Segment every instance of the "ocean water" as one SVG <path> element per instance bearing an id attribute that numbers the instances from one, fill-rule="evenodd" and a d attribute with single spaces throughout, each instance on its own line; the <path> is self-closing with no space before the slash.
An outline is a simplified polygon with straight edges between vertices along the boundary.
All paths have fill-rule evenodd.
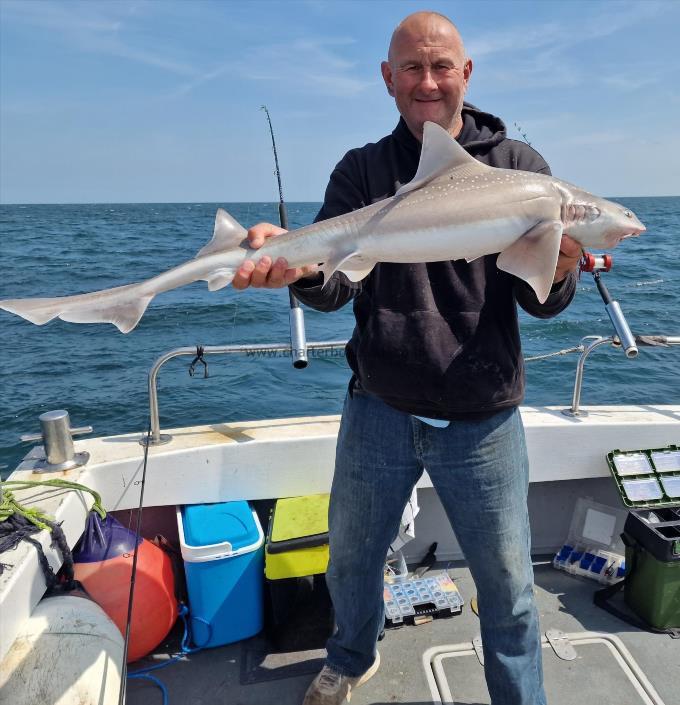
<path id="1" fill-rule="evenodd" d="M 74 324 L 56 320 L 40 328 L 0 310 L 0 473 L 7 473 L 31 447 L 19 441 L 19 434 L 39 431 L 38 414 L 51 409 L 68 408 L 74 426 L 93 425 L 95 436 L 144 431 L 148 422 L 147 374 L 155 359 L 167 350 L 182 346 L 288 342 L 288 292 L 263 290 L 208 292 L 203 282 L 157 296 L 135 330 L 125 336 L 111 325 Z M 211 237 L 216 208 L 222 204 L 246 227 L 265 220 L 277 222 L 277 203 L 189 203 L 177 204 L 0 205 L 0 298 L 67 295 L 140 281 L 191 258 Z M 294 370 L 288 358 L 209 356 L 209 379 L 188 376 L 189 357 L 167 362 L 158 378 L 161 427 L 275 417 L 339 413 L 350 372 L 343 357 L 315 357 L 305 370 Z M 680 197 L 616 199 L 636 212 L 649 230 L 640 238 L 627 241 L 614 251 L 614 268 L 603 277 L 613 297 L 620 302 L 634 333 L 680 335 L 680 268 L 677 252 L 680 228 Z M 627 360 L 620 351 L 606 347 L 593 351 L 586 367 L 582 403 L 680 403 L 680 348 L 644 349 L 636 360 Z M 612 328 L 591 276 L 583 275 L 574 303 L 558 317 L 546 322 L 521 315 L 523 347 L 527 357 L 576 346 L 584 335 L 611 335 Z M 577 356 L 573 354 L 529 364 L 526 405 L 570 406 Z M 337 313 L 324 314 L 305 308 L 308 340 L 346 339 L 352 332 L 353 319 L 350 305 Z M 291 228 L 311 223 L 319 203 L 292 203 L 287 205 Z"/>

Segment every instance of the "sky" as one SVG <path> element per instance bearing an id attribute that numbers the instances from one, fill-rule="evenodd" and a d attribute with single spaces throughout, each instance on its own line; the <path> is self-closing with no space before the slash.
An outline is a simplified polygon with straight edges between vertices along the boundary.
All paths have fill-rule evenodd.
<path id="1" fill-rule="evenodd" d="M 457 24 L 474 65 L 467 100 L 505 119 L 509 136 L 523 139 L 517 126 L 546 159 L 555 175 L 602 196 L 680 195 L 680 53 L 677 49 L 680 0 L 583 1 L 577 0 L 442 2 L 322 0 L 128 0 L 102 1 L 0 0 L 0 203 L 201 202 L 276 201 L 278 197 L 270 139 L 262 105 L 267 105 L 274 125 L 285 197 L 288 201 L 321 201 L 331 170 L 347 150 L 380 139 L 394 128 L 398 115 L 379 72 L 394 26 L 413 10 L 432 9 L 447 15 Z"/>

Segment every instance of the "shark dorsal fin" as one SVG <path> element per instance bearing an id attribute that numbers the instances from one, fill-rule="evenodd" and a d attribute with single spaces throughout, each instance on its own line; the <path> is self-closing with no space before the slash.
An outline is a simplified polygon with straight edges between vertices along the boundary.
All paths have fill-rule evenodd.
<path id="1" fill-rule="evenodd" d="M 469 154 L 458 143 L 446 130 L 437 124 L 427 121 L 424 126 L 422 149 L 418 168 L 413 180 L 402 186 L 395 195 L 402 195 L 418 188 L 445 172 L 460 166 L 472 164 L 485 168 L 482 164 Z"/>
<path id="2" fill-rule="evenodd" d="M 197 254 L 196 257 L 200 257 L 232 249 L 238 247 L 247 236 L 247 231 L 228 213 L 224 209 L 219 208 L 216 215 L 213 236 L 209 243 L 204 246 Z"/>

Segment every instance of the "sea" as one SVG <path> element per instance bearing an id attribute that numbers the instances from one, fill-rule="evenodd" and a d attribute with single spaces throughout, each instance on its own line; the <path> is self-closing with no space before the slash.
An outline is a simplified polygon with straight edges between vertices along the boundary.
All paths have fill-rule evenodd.
<path id="1" fill-rule="evenodd" d="M 109 324 L 76 324 L 55 320 L 40 327 L 0 310 L 0 475 L 7 475 L 32 447 L 19 436 L 39 432 L 38 415 L 51 409 L 68 409 L 73 427 L 92 425 L 94 436 L 143 432 L 148 428 L 148 372 L 158 356 L 177 347 L 290 342 L 287 290 L 210 291 L 200 282 L 157 296 L 135 330 L 125 336 Z M 141 281 L 192 258 L 211 238 L 216 209 L 224 206 L 245 228 L 262 221 L 278 222 L 278 203 L 147 203 L 139 204 L 39 205 L 0 205 L 0 299 L 74 294 Z M 306 369 L 294 369 L 289 356 L 208 356 L 208 377 L 189 374 L 190 357 L 177 358 L 165 364 L 159 376 L 160 428 L 219 422 L 340 413 L 350 373 L 343 355 L 315 355 Z M 641 237 L 623 242 L 613 253 L 613 270 L 601 275 L 612 297 L 620 303 L 633 332 L 646 335 L 680 335 L 680 265 L 676 249 L 680 244 L 680 197 L 614 198 L 635 212 L 648 229 Z M 583 404 L 680 404 L 680 348 L 642 348 L 637 359 L 626 359 L 621 350 L 604 345 L 592 352 L 586 367 L 582 395 Z M 539 320 L 520 314 L 524 355 L 535 356 L 576 347 L 585 336 L 610 336 L 613 330 L 591 274 L 582 274 L 574 303 L 554 320 Z M 526 405 L 570 407 L 578 354 L 570 353 L 527 364 Z M 304 308 L 308 341 L 345 340 L 353 330 L 351 305 L 331 314 Z M 287 210 L 292 229 L 312 222 L 319 203 L 288 203 Z"/>

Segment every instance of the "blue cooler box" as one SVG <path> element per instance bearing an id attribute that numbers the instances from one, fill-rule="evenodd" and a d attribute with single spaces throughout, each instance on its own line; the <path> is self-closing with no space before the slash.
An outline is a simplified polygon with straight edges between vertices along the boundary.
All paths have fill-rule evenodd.
<path id="1" fill-rule="evenodd" d="M 180 543 L 186 575 L 193 643 L 199 647 L 216 647 L 250 637 L 259 632 L 263 625 L 264 535 L 257 516 L 246 501 L 238 501 L 213 504 L 191 505 L 176 508 Z"/>

